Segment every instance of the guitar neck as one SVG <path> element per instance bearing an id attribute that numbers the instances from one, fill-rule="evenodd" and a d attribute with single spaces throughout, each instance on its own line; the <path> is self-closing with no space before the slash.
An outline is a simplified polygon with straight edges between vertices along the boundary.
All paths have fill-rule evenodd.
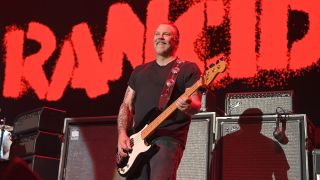
<path id="1" fill-rule="evenodd" d="M 165 111 L 164 111 L 155 119 L 144 129 L 142 130 L 141 134 L 141 138 L 144 139 L 146 138 L 153 133 L 158 126 L 170 115 L 177 109 L 176 102 L 178 100 L 176 100 L 168 107 L 167 107 Z M 190 97 L 203 83 L 201 77 L 199 80 L 180 96 L 181 97 Z"/>

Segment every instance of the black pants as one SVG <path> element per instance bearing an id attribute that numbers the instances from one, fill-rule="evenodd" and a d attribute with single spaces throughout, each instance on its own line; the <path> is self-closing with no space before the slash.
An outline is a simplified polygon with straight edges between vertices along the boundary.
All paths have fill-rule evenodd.
<path id="1" fill-rule="evenodd" d="M 183 154 L 184 149 L 181 144 L 178 143 L 175 139 L 167 137 L 162 137 L 155 139 L 152 144 L 157 145 L 157 150 L 155 154 L 149 158 L 150 159 L 143 164 L 142 163 L 141 171 L 138 172 L 140 173 L 135 174 L 135 177 L 130 177 L 126 179 L 129 180 L 175 180 L 176 178 L 176 172 Z"/>

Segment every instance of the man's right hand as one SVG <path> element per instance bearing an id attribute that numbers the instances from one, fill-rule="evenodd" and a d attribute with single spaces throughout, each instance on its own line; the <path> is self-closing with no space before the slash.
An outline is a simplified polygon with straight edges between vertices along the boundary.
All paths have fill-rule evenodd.
<path id="1" fill-rule="evenodd" d="M 119 132 L 118 139 L 118 152 L 121 157 L 126 157 L 127 155 L 126 151 L 127 152 L 131 150 L 132 150 L 131 144 L 130 143 L 130 139 L 127 134 L 126 132 L 122 131 L 123 132 Z"/>

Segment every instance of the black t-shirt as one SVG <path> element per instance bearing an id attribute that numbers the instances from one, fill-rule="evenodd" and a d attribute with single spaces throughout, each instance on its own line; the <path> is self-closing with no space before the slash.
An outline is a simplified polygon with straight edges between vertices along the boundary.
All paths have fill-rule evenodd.
<path id="1" fill-rule="evenodd" d="M 135 124 L 134 127 L 136 130 L 144 126 L 148 122 L 144 122 L 148 113 L 159 106 L 159 101 L 160 97 L 164 84 L 167 79 L 169 73 L 174 65 L 174 60 L 165 66 L 161 66 L 156 63 L 156 60 L 148 63 L 141 65 L 135 68 L 130 77 L 128 84 L 135 92 L 135 98 L 133 103 L 134 107 L 134 120 Z M 179 141 L 183 145 L 185 145 L 188 131 L 190 123 L 191 117 L 177 109 L 177 110 L 170 115 L 166 120 L 162 122 L 155 132 L 155 136 L 167 136 L 172 137 Z M 183 65 L 180 68 L 173 91 L 172 92 L 171 97 L 167 105 L 168 106 L 184 93 L 185 89 L 193 85 L 200 77 L 200 71 L 196 64 L 188 61 L 185 61 Z M 147 120 L 151 121 L 154 119 L 149 119 Z"/>

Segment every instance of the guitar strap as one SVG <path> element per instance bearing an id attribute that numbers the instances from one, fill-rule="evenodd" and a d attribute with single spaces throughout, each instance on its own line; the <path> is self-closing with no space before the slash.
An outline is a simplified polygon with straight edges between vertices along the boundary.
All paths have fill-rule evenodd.
<path id="1" fill-rule="evenodd" d="M 172 92 L 173 89 L 176 81 L 176 79 L 180 70 L 180 68 L 184 62 L 184 61 L 177 59 L 172 67 L 172 68 L 169 74 L 168 75 L 167 79 L 164 84 L 160 98 L 159 103 L 159 109 L 162 110 L 165 108 L 171 96 Z"/>

